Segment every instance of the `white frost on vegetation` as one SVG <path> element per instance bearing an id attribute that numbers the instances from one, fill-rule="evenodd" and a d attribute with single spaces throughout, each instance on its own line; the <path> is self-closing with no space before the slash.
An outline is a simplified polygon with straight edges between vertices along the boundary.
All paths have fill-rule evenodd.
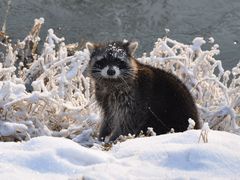
<path id="1" fill-rule="evenodd" d="M 189 130 L 194 129 L 196 123 L 195 122 L 193 119 L 189 118 L 188 121 L 189 125 L 187 129 Z"/>
<path id="2" fill-rule="evenodd" d="M 20 62 L 17 70 L 14 65 L 17 58 L 17 51 L 26 53 L 25 44 L 30 42 L 38 43 L 39 39 L 37 32 L 43 23 L 43 19 L 37 19 L 31 32 L 24 41 L 17 44 L 14 51 L 12 45 L 8 43 L 6 51 L 5 61 L 0 65 L 0 102 L 1 118 L 0 122 L 16 123 L 26 125 L 27 129 L 27 137 L 35 137 L 41 135 L 46 135 L 61 136 L 73 138 L 89 127 L 93 128 L 96 123 L 95 119 L 91 119 L 90 112 L 93 106 L 91 98 L 90 87 L 90 79 L 82 74 L 86 69 L 89 59 L 89 53 L 87 50 L 77 51 L 71 56 L 67 56 L 67 48 L 64 42 L 64 38 L 59 38 L 55 35 L 53 30 L 49 29 L 41 55 L 37 55 L 30 52 L 33 57 L 33 62 L 23 68 L 24 62 Z M 31 92 L 27 91 L 25 85 L 31 85 L 34 90 Z M 23 139 L 16 134 L 15 139 Z M 8 132 L 12 132 L 11 136 L 14 136 L 14 132 L 12 129 Z M 16 70 L 18 74 L 16 78 Z M 2 139 L 9 139 L 5 137 Z"/>
<path id="3" fill-rule="evenodd" d="M 90 78 L 86 76 L 87 67 L 89 60 L 89 53 L 86 49 L 82 50 L 77 50 L 68 56 L 68 47 L 64 42 L 64 38 L 58 38 L 53 29 L 49 29 L 41 54 L 36 54 L 37 45 L 40 40 L 39 36 L 39 31 L 45 19 L 41 19 L 36 19 L 32 30 L 26 38 L 21 42 L 20 41 L 15 45 L 8 43 L 3 47 L 6 48 L 5 59 L 0 65 L 0 101 L 1 123 L 13 123 L 9 131 L 9 137 L 1 134 L 2 140 L 18 140 L 27 139 L 42 135 L 48 135 L 72 138 L 77 142 L 84 141 L 87 145 L 87 140 L 94 142 L 95 140 L 88 136 L 96 137 L 99 119 L 98 115 L 92 116 L 93 113 L 98 114 L 98 111 L 95 106 L 95 102 L 92 91 Z M 138 60 L 142 62 L 171 72 L 178 76 L 187 86 L 195 98 L 200 114 L 201 119 L 209 124 L 210 128 L 219 130 L 223 130 L 239 134 L 240 92 L 240 62 L 231 70 L 224 71 L 220 60 L 215 59 L 215 55 L 219 54 L 219 46 L 215 44 L 208 50 L 202 50 L 202 47 L 206 42 L 202 37 L 196 37 L 190 45 L 180 43 L 167 37 L 163 37 L 158 39 L 153 50 L 148 57 L 146 53 Z M 26 57 L 23 55 L 28 55 L 33 58 L 20 59 L 19 66 L 13 66 L 19 61 L 19 57 Z M 16 123 L 26 128 L 20 128 L 22 133 L 18 134 Z M 31 49 L 26 49 L 26 46 L 31 42 L 33 45 Z M 28 86 L 32 87 L 33 91 L 27 91 Z M 215 43 L 213 38 L 208 41 Z M 25 132 L 25 138 L 22 136 Z M 16 130 L 12 130 L 15 126 Z"/>

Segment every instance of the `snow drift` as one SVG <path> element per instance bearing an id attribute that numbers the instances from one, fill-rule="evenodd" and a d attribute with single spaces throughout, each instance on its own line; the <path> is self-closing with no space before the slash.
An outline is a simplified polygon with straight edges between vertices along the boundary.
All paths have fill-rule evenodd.
<path id="1" fill-rule="evenodd" d="M 225 132 L 211 131 L 209 135 L 209 143 L 198 143 L 198 138 L 201 131 L 191 130 L 183 133 L 178 133 L 133 139 L 113 146 L 112 150 L 108 151 L 102 151 L 98 145 L 93 146 L 91 149 L 80 146 L 69 139 L 53 137 L 46 137 L 46 136 L 34 138 L 27 142 L 19 143 L 7 143 L 0 142 L 0 169 L 1 179 L 82 179 L 80 178 L 89 179 L 237 179 L 240 175 L 240 155 L 239 151 L 240 147 L 240 136 Z"/>

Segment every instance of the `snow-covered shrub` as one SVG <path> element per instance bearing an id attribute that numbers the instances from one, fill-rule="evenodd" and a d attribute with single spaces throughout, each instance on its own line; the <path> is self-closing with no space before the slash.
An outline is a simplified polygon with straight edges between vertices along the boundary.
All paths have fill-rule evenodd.
<path id="1" fill-rule="evenodd" d="M 76 51 L 72 56 L 68 56 L 67 47 L 64 42 L 64 38 L 59 38 L 55 35 L 53 30 L 49 29 L 41 55 L 36 54 L 37 45 L 40 39 L 38 36 L 40 28 L 44 21 L 43 18 L 35 19 L 35 24 L 29 35 L 21 42 L 19 41 L 13 49 L 11 43 L 6 44 L 6 55 L 5 60 L 0 67 L 0 74 L 1 78 L 0 85 L 0 94 L 1 122 L 9 122 L 6 126 L 11 123 L 17 123 L 25 125 L 26 134 L 31 137 L 43 135 L 63 136 L 73 138 L 81 133 L 85 129 L 92 127 L 96 124 L 97 115 L 91 114 L 90 109 L 94 108 L 94 100 L 91 100 L 90 85 L 90 79 L 83 75 L 89 60 L 89 54 L 87 50 L 80 51 Z M 5 136 L 1 132 L 5 129 L 0 129 L 0 135 Z M 12 134 L 18 134 L 12 131 Z"/>
<path id="2" fill-rule="evenodd" d="M 49 29 L 42 50 L 39 51 L 39 32 L 45 19 L 41 18 L 35 20 L 35 23 L 30 33 L 25 39 L 14 44 L 9 41 L 0 44 L 6 51 L 1 53 L 3 60 L 0 65 L 0 134 L 1 140 L 22 140 L 37 136 L 43 135 L 62 136 L 70 138 L 77 142 L 84 141 L 85 144 L 96 141 L 89 136 L 95 137 L 99 119 L 98 114 L 98 110 L 95 106 L 95 102 L 91 87 L 91 82 L 89 78 L 86 74 L 86 70 L 89 59 L 89 53 L 86 49 L 80 50 L 74 49 L 75 44 L 67 45 L 64 42 L 64 38 L 60 38 L 55 35 L 53 29 Z M 224 71 L 220 60 L 216 60 L 215 55 L 219 54 L 218 44 L 213 44 L 210 50 L 202 51 L 201 46 L 207 42 L 202 38 L 195 38 L 192 44 L 188 45 L 180 43 L 167 37 L 163 37 L 158 39 L 153 50 L 148 57 L 146 53 L 138 60 L 156 67 L 162 68 L 175 74 L 186 84 L 195 98 L 200 114 L 202 120 L 209 123 L 210 128 L 224 130 L 236 133 L 240 133 L 237 123 L 239 119 L 240 101 L 240 63 L 230 71 Z M 215 43 L 212 37 L 208 43 Z M 194 123 L 191 123 L 190 130 Z M 40 53 L 37 53 L 37 48 Z"/>

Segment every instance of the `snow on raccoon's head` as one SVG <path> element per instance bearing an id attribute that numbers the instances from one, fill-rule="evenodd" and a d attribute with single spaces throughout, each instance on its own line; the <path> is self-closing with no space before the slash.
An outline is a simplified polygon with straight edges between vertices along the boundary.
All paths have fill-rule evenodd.
<path id="1" fill-rule="evenodd" d="M 132 66 L 131 60 L 134 53 L 137 48 L 138 44 L 137 42 L 129 42 L 125 40 L 122 42 L 118 41 L 102 44 L 98 44 L 86 43 L 86 46 L 90 53 L 90 57 L 89 68 L 91 76 L 96 79 L 112 79 L 125 78 L 131 76 Z"/>

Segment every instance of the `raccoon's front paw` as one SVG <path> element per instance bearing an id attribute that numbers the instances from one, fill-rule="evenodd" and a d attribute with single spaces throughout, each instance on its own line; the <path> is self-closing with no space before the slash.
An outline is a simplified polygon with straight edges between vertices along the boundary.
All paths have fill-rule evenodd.
<path id="1" fill-rule="evenodd" d="M 117 140 L 121 135 L 122 134 L 116 131 L 114 131 L 109 138 L 108 142 L 113 142 Z"/>
<path id="2" fill-rule="evenodd" d="M 99 141 L 106 142 L 104 141 L 108 140 L 109 133 L 108 133 L 104 131 L 100 131 L 98 138 Z"/>

